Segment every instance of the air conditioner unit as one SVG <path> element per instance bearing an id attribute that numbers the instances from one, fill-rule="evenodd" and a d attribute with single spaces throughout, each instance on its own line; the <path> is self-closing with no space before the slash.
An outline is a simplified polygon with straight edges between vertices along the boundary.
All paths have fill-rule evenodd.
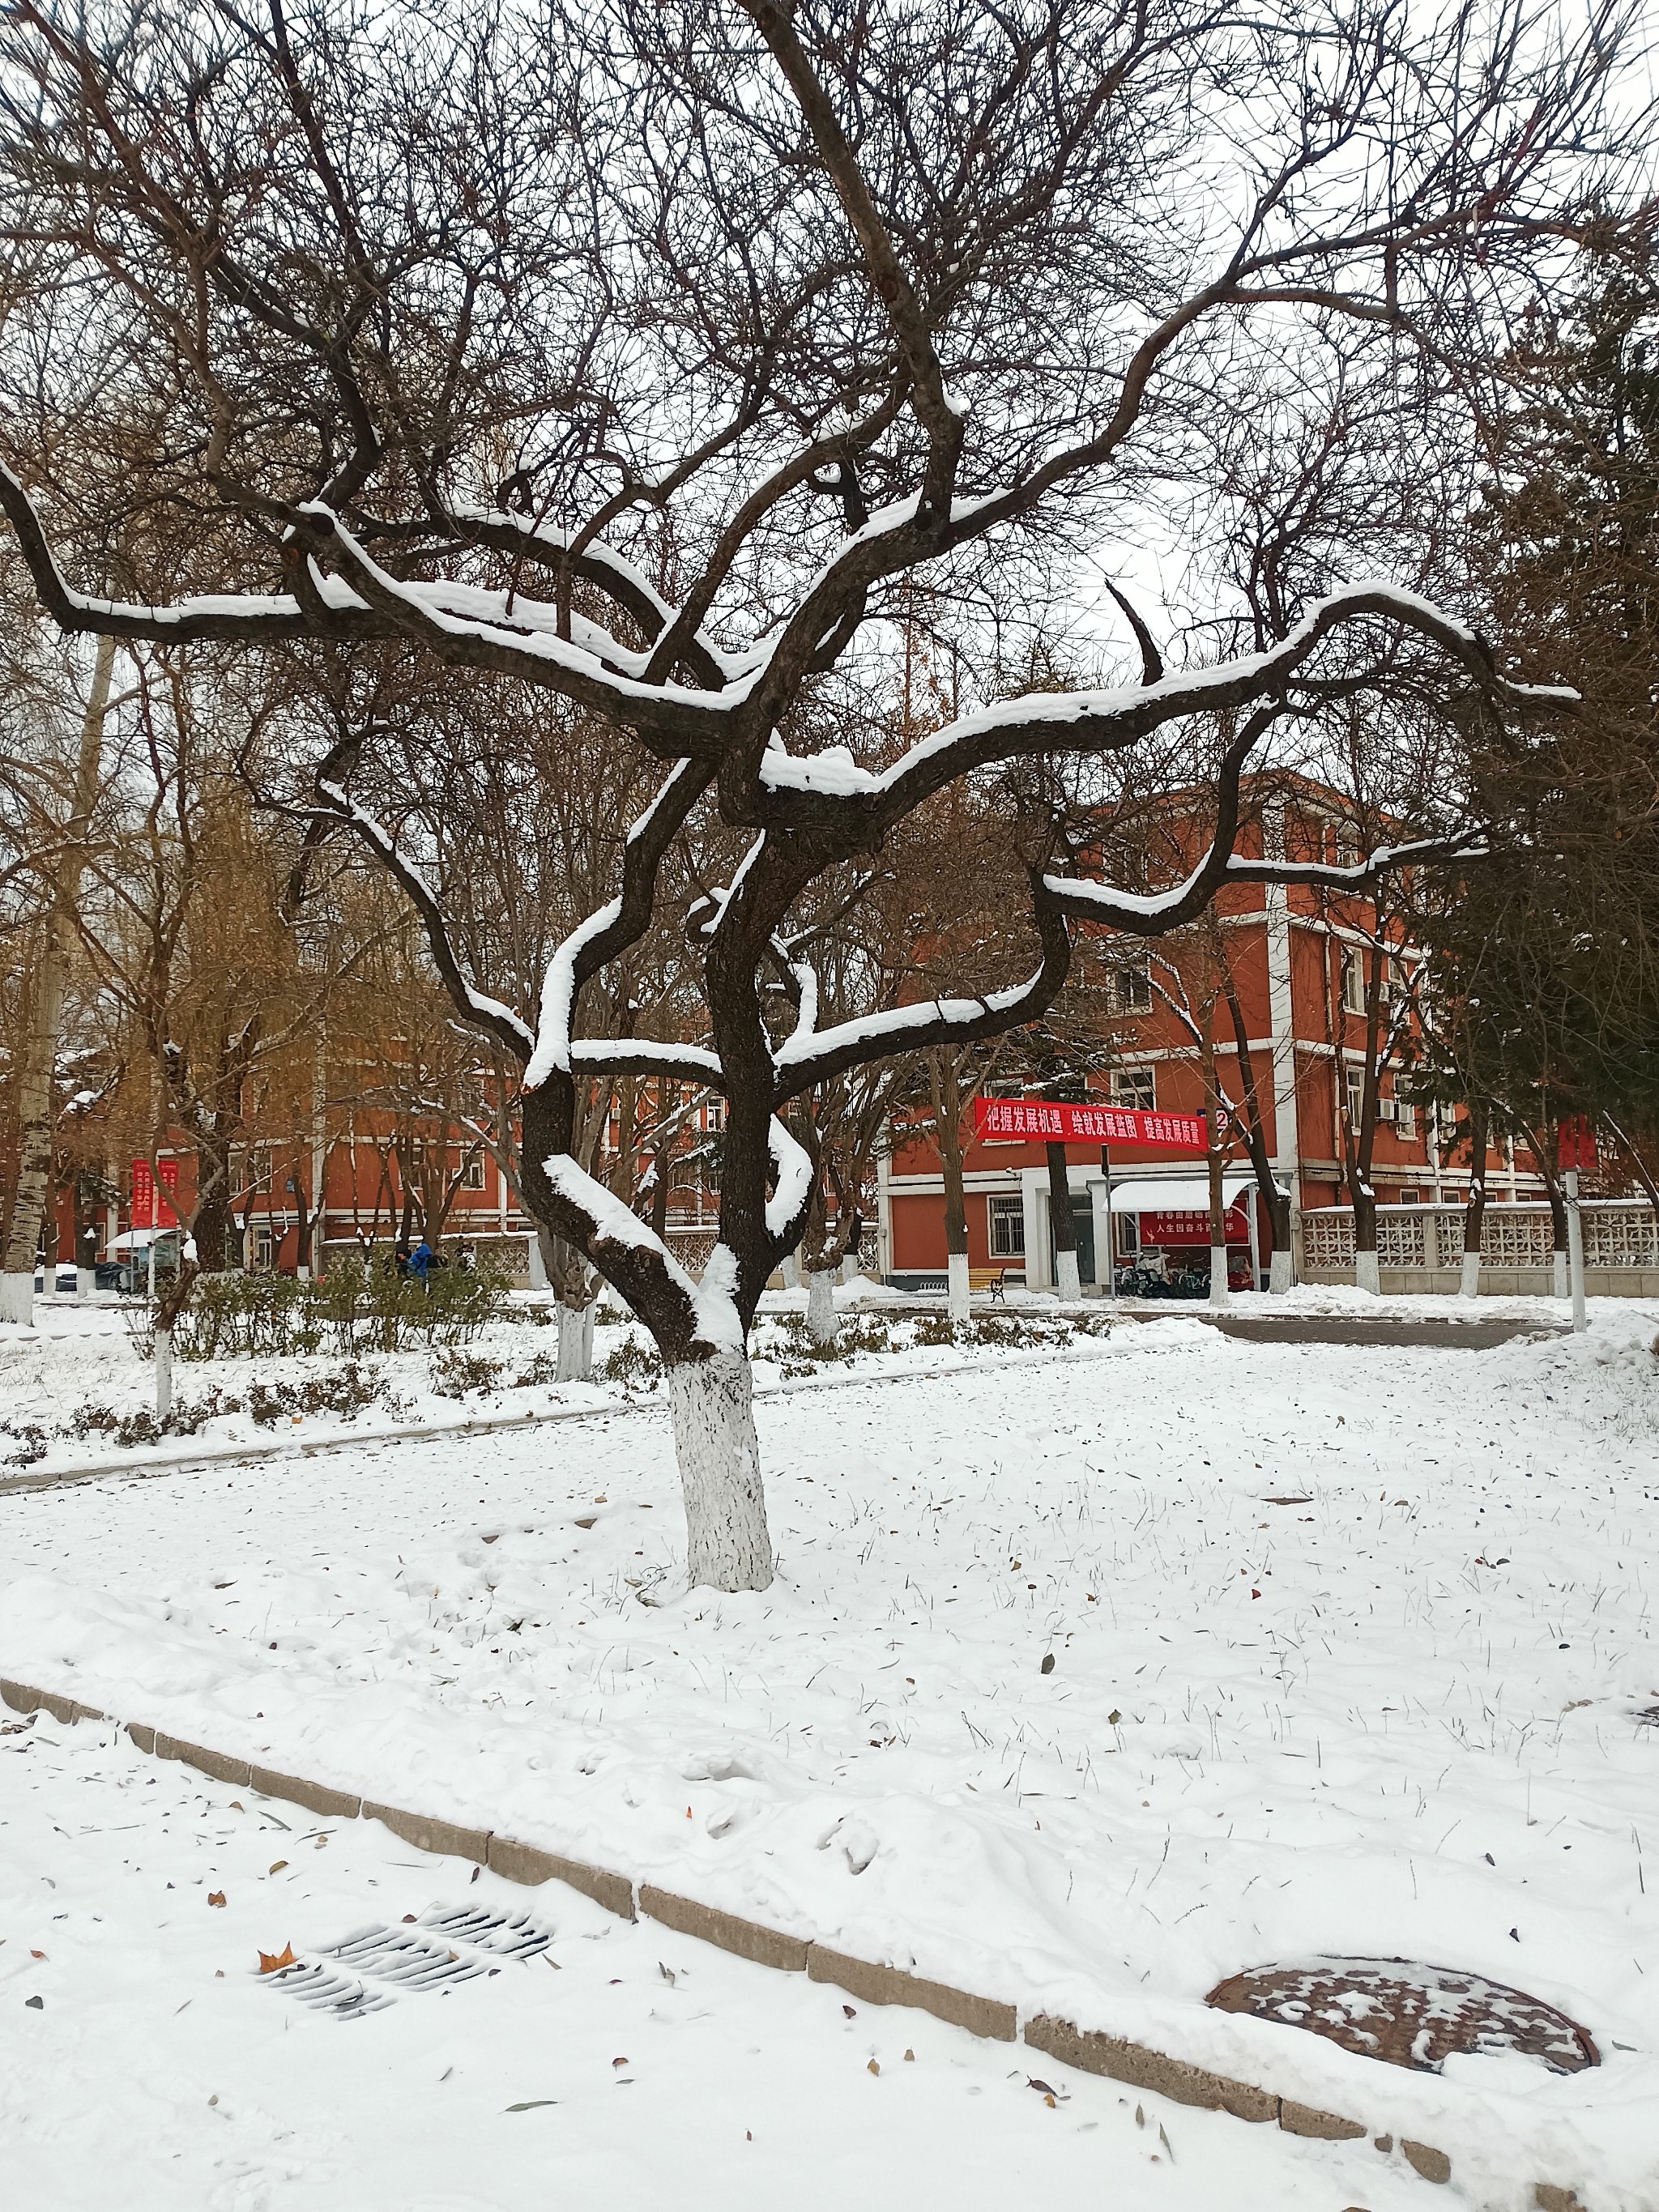
<path id="1" fill-rule="evenodd" d="M 1377 1101 L 1376 1111 L 1379 1121 L 1392 1121 L 1396 1120 L 1399 1110 L 1398 1103 L 1392 1097 L 1380 1096 Z"/>

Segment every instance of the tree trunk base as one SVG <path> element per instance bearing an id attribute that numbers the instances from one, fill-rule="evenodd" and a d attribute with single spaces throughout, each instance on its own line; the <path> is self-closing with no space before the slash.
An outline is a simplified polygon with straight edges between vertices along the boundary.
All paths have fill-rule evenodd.
<path id="1" fill-rule="evenodd" d="M 808 1281 L 807 1329 L 813 1342 L 820 1346 L 832 1346 L 836 1342 L 838 1328 L 835 1295 L 835 1275 L 832 1270 L 819 1269 L 810 1272 Z"/>
<path id="2" fill-rule="evenodd" d="M 561 1304 L 558 1307 L 558 1340 L 556 1379 L 558 1382 L 588 1381 L 591 1374 L 595 1308 L 592 1304 L 579 1311 Z"/>
<path id="3" fill-rule="evenodd" d="M 1293 1286 L 1292 1255 L 1288 1251 L 1275 1249 L 1270 1257 L 1268 1288 L 1270 1294 L 1282 1295 L 1289 1292 Z"/>
<path id="4" fill-rule="evenodd" d="M 1229 1299 L 1228 1261 L 1226 1248 L 1212 1246 L 1210 1249 L 1210 1270 L 1209 1304 L 1213 1309 L 1227 1306 Z"/>
<path id="5" fill-rule="evenodd" d="M 1062 1302 L 1075 1303 L 1081 1299 L 1081 1287 L 1076 1252 L 1061 1250 L 1055 1254 L 1056 1294 Z"/>
<path id="6" fill-rule="evenodd" d="M 96 1268 L 89 1267 L 76 1267 L 76 1298 L 83 1302 L 91 1300 L 96 1293 Z"/>
<path id="7" fill-rule="evenodd" d="M 766 1516 L 752 1405 L 750 1369 L 742 1352 L 722 1351 L 705 1360 L 670 1366 L 667 1377 L 676 1447 L 686 1516 L 690 1583 L 725 1591 L 765 1590 L 774 1580 L 774 1561 Z"/>
<path id="8" fill-rule="evenodd" d="M 948 1317 L 953 1325 L 965 1325 L 970 1321 L 971 1310 L 970 1273 L 968 1254 L 962 1253 L 947 1255 L 947 1304 Z"/>
<path id="9" fill-rule="evenodd" d="M 0 1321 L 26 1327 L 33 1326 L 34 1277 L 32 1270 L 27 1273 L 9 1272 L 0 1275 Z"/>
<path id="10" fill-rule="evenodd" d="M 165 1422 L 171 1412 L 173 1399 L 173 1339 L 171 1328 L 158 1328 L 155 1333 L 153 1355 L 155 1378 L 155 1415 L 158 1422 Z"/>
<path id="11" fill-rule="evenodd" d="M 1463 1298 L 1474 1299 L 1479 1296 L 1482 1255 L 1478 1252 L 1466 1251 L 1462 1257 L 1459 1296 Z"/>
<path id="12" fill-rule="evenodd" d="M 1356 1251 L 1354 1265 L 1356 1286 L 1370 1296 L 1381 1296 L 1379 1257 L 1376 1251 Z"/>
<path id="13" fill-rule="evenodd" d="M 1552 1295 L 1557 1298 L 1565 1299 L 1571 1296 L 1570 1263 L 1568 1253 L 1563 1250 L 1554 1252 L 1552 1256 Z"/>

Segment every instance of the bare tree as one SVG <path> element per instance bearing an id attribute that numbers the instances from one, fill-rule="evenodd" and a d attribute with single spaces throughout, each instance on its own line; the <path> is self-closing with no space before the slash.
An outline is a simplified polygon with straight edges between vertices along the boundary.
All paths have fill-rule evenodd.
<path id="1" fill-rule="evenodd" d="M 1040 1017 L 1066 979 L 1074 921 L 1158 935 L 1193 918 L 1228 880 L 1370 883 L 1423 842 L 1407 836 L 1344 872 L 1237 855 L 1240 779 L 1277 731 L 1313 745 L 1331 712 L 1410 688 L 1435 710 L 1492 720 L 1561 700 L 1510 683 L 1474 631 L 1411 588 L 1341 581 L 1285 615 L 1271 643 L 1115 680 L 973 704 L 895 758 L 856 757 L 850 702 L 874 678 L 869 641 L 925 593 L 966 659 L 1018 602 L 1062 605 L 1078 552 L 1105 560 L 1168 471 L 1203 484 L 1196 397 L 1249 354 L 1252 376 L 1273 374 L 1252 319 L 1351 328 L 1439 359 L 1467 349 L 1577 227 L 1622 15 L 1606 0 L 1583 40 L 1558 49 L 1510 9 L 1462 5 L 1429 24 L 1369 0 L 1242 24 L 1203 0 L 1030 0 L 991 12 L 944 0 L 883 10 L 772 0 L 557 0 L 544 16 L 355 16 L 333 3 L 165 14 L 112 0 L 70 23 L 21 0 L 3 27 L 6 230 L 38 273 L 3 356 L 12 457 L 0 496 L 44 605 L 65 629 L 380 668 L 392 648 L 580 707 L 611 747 L 657 763 L 657 793 L 624 838 L 611 891 L 552 951 L 532 1014 L 470 973 L 445 908 L 345 776 L 324 776 L 317 800 L 404 884 L 457 1011 L 522 1069 L 520 1186 L 532 1216 L 613 1282 L 651 1330 L 667 1364 L 695 1583 L 764 1589 L 773 1574 L 744 1346 L 761 1288 L 806 1217 L 813 1164 L 787 1125 L 792 1103 L 896 1053 L 961 1047 Z M 818 1024 L 809 997 L 786 1019 L 763 988 L 804 898 L 853 877 L 915 809 L 954 784 L 1003 778 L 1007 839 L 1025 874 L 1026 970 L 1006 986 Z M 709 1085 L 726 1097 L 720 1243 L 700 1284 L 578 1158 L 582 1086 L 630 1076 Z M 1178 884 L 1131 895 L 1090 876 L 1088 836 L 1022 800 L 1015 764 L 1107 761 L 1185 728 L 1213 787 L 1214 841 Z M 704 1034 L 695 1039 L 582 1034 L 587 994 L 660 922 L 684 848 L 715 824 L 744 850 L 691 914 Z M 158 560 L 149 604 L 112 603 L 69 580 L 118 485 L 122 499 L 192 515 L 196 592 Z M 1430 851 L 1456 848 L 1462 826 L 1449 805 L 1420 823 Z"/>

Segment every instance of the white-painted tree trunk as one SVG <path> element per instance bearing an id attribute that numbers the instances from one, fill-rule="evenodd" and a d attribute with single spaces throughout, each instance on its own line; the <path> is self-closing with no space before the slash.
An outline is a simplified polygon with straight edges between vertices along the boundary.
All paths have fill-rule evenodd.
<path id="1" fill-rule="evenodd" d="M 1292 1287 L 1292 1255 L 1289 1251 L 1275 1249 L 1269 1259 L 1269 1294 L 1279 1295 L 1289 1292 Z"/>
<path id="2" fill-rule="evenodd" d="M 1569 1253 L 1564 1250 L 1557 1250 L 1552 1255 L 1552 1292 L 1556 1298 L 1565 1299 L 1571 1293 Z"/>
<path id="3" fill-rule="evenodd" d="M 835 1275 L 832 1270 L 811 1270 L 808 1279 L 807 1328 L 813 1342 L 823 1346 L 833 1346 L 837 1337 L 837 1319 L 835 1296 Z"/>
<path id="4" fill-rule="evenodd" d="M 76 1297 L 79 1301 L 85 1302 L 93 1299 L 96 1290 L 96 1279 L 95 1267 L 76 1267 Z"/>
<path id="5" fill-rule="evenodd" d="M 1077 1255 L 1075 1251 L 1057 1250 L 1055 1255 L 1056 1291 L 1061 1302 L 1078 1302 L 1082 1295 Z"/>
<path id="6" fill-rule="evenodd" d="M 1375 1250 L 1368 1251 L 1359 1250 L 1355 1254 L 1355 1277 L 1357 1288 L 1371 1296 L 1381 1296 L 1379 1255 Z"/>
<path id="7" fill-rule="evenodd" d="M 801 1277 L 798 1255 L 792 1253 L 785 1255 L 781 1264 L 784 1288 L 793 1291 L 800 1288 Z"/>
<path id="8" fill-rule="evenodd" d="M 1482 1255 L 1478 1252 L 1466 1250 L 1462 1256 L 1459 1294 L 1462 1298 L 1474 1299 L 1479 1296 Z"/>
<path id="9" fill-rule="evenodd" d="M 741 1352 L 722 1351 L 704 1360 L 671 1366 L 668 1370 L 670 1404 L 686 1516 L 690 1583 L 726 1591 L 764 1590 L 774 1579 L 774 1562 L 767 1522 L 752 1407 L 750 1369 Z"/>
<path id="10" fill-rule="evenodd" d="M 840 1279 L 844 1285 L 858 1279 L 860 1273 L 860 1259 L 857 1252 L 848 1252 L 843 1258 L 841 1265 Z"/>
<path id="11" fill-rule="evenodd" d="M 951 1254 L 947 1256 L 947 1316 L 954 1326 L 969 1322 L 971 1313 L 970 1270 L 968 1254 Z"/>
<path id="12" fill-rule="evenodd" d="M 1228 1261 L 1226 1247 L 1210 1247 L 1210 1273 L 1209 1304 L 1213 1308 L 1225 1307 L 1229 1299 Z"/>
<path id="13" fill-rule="evenodd" d="M 9 1272 L 0 1275 L 0 1320 L 28 1327 L 33 1325 L 33 1312 L 34 1277 L 32 1272 Z"/>
<path id="14" fill-rule="evenodd" d="M 550 1273 L 538 1233 L 530 1235 L 527 1243 L 528 1278 L 530 1287 L 536 1290 L 547 1290 L 550 1286 Z"/>
<path id="15" fill-rule="evenodd" d="M 579 1310 L 558 1304 L 558 1340 L 556 1380 L 560 1382 L 586 1381 L 591 1375 L 595 1308 L 593 1303 Z"/>
<path id="16" fill-rule="evenodd" d="M 173 1391 L 173 1340 L 171 1328 L 157 1328 L 155 1333 L 153 1355 L 155 1387 L 155 1413 L 158 1422 L 165 1421 L 171 1411 Z"/>

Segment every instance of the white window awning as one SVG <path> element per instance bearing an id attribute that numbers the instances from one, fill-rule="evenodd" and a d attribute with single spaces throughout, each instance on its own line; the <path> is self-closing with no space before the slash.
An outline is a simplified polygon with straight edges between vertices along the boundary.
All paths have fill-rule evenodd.
<path id="1" fill-rule="evenodd" d="M 1114 1213 L 1136 1214 L 1151 1212 L 1175 1213 L 1206 1212 L 1209 1205 L 1208 1175 L 1167 1178 L 1155 1177 L 1114 1180 L 1111 1193 L 1111 1209 Z M 1256 1178 L 1248 1171 L 1228 1170 L 1223 1176 L 1224 1202 L 1230 1206 L 1240 1194 L 1254 1189 Z"/>

